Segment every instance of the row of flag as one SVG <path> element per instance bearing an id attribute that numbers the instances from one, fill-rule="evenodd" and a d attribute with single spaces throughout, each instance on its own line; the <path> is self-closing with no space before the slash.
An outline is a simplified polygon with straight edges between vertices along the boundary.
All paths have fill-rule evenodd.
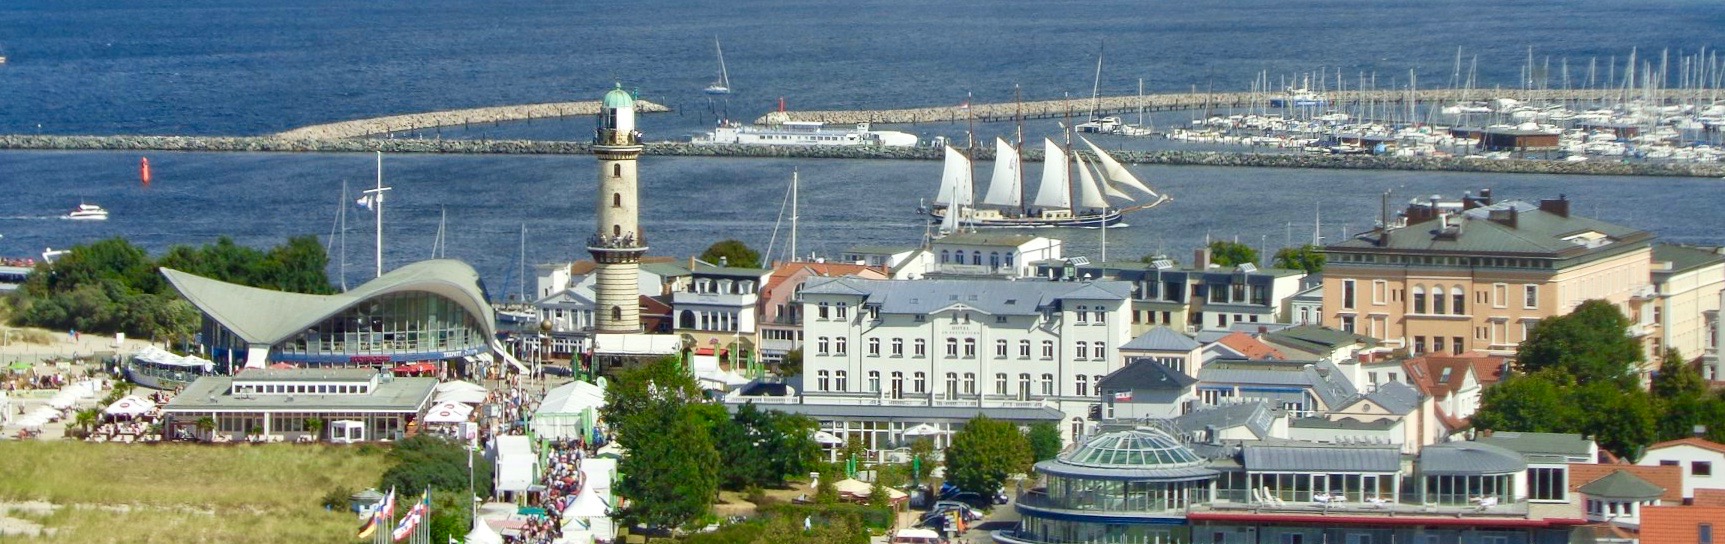
<path id="1" fill-rule="evenodd" d="M 409 508 L 405 514 L 388 534 L 391 541 L 401 542 L 416 534 L 428 537 L 430 533 L 418 529 L 426 526 L 430 516 L 430 499 L 428 489 L 419 501 Z M 379 531 L 380 527 L 386 527 L 393 521 L 397 503 L 396 492 L 393 488 L 360 528 L 356 538 L 364 539 L 376 536 L 381 543 L 383 536 Z"/>

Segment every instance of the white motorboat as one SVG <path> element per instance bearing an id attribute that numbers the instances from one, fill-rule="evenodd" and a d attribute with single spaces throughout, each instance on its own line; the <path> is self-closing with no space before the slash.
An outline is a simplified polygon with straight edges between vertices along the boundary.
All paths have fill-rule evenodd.
<path id="1" fill-rule="evenodd" d="M 108 220 L 109 212 L 97 205 L 85 203 L 81 203 L 78 207 L 61 217 L 64 219 L 75 220 Z"/>

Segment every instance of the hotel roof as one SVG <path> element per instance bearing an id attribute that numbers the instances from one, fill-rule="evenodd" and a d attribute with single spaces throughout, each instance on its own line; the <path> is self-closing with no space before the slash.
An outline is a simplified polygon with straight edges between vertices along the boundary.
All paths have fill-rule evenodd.
<path id="1" fill-rule="evenodd" d="M 1535 205 L 1520 201 L 1507 201 L 1450 215 L 1447 220 L 1454 235 L 1440 235 L 1441 223 L 1436 219 L 1419 222 L 1400 229 L 1392 229 L 1385 244 L 1381 234 L 1369 233 L 1328 246 L 1325 250 L 1346 252 L 1357 250 L 1402 252 L 1406 251 L 1469 254 L 1511 254 L 1563 258 L 1591 253 L 1598 249 L 1610 250 L 1620 243 L 1649 241 L 1654 236 L 1649 232 L 1572 214 L 1564 215 L 1541 210 Z M 1565 238 L 1591 233 L 1602 234 L 1613 243 L 1590 248 Z M 1499 218 L 1513 214 L 1513 226 L 1505 219 L 1492 219 L 1494 212 Z"/>
<path id="2" fill-rule="evenodd" d="M 1725 263 L 1725 256 L 1706 248 L 1702 248 L 1672 244 L 1653 244 L 1652 249 L 1652 258 L 1655 263 L 1670 263 L 1670 268 L 1663 268 L 1655 267 L 1651 272 L 1656 278 L 1669 276 L 1703 268 L 1708 266 Z"/>
<path id="3" fill-rule="evenodd" d="M 1075 282 L 971 280 L 874 280 L 851 277 L 811 278 L 804 284 L 802 294 L 831 294 L 863 296 L 866 304 L 879 304 L 881 312 L 892 314 L 925 314 L 939 311 L 954 305 L 963 305 L 990 315 L 1032 315 L 1060 300 L 1125 300 L 1131 292 L 1129 283 L 1109 281 Z"/>
<path id="4" fill-rule="evenodd" d="M 1196 383 L 1195 379 L 1153 360 L 1145 359 L 1138 359 L 1105 376 L 1097 383 L 1098 391 L 1104 394 L 1122 391 L 1151 390 L 1183 390 Z"/>
<path id="5" fill-rule="evenodd" d="M 164 267 L 160 272 L 188 301 L 248 343 L 274 345 L 330 317 L 373 298 L 396 293 L 422 291 L 434 293 L 454 301 L 470 313 L 484 327 L 487 338 L 491 335 L 495 320 L 493 312 L 480 286 L 478 273 L 465 263 L 453 260 L 429 260 L 403 266 L 347 292 L 333 295 L 313 295 L 262 289 L 224 282 Z"/>
<path id="6" fill-rule="evenodd" d="M 199 377 L 164 407 L 164 411 L 175 412 L 416 412 L 428 403 L 439 380 L 432 378 L 390 378 L 382 381 L 368 394 L 266 394 L 252 393 L 235 396 L 230 391 L 234 378 L 214 376 Z"/>
<path id="7" fill-rule="evenodd" d="M 1605 476 L 1583 485 L 1577 491 L 1598 498 L 1630 499 L 1641 501 L 1658 499 L 1665 493 L 1665 489 L 1627 471 L 1617 470 Z"/>
<path id="8" fill-rule="evenodd" d="M 1520 453 L 1490 444 L 1475 442 L 1450 442 L 1426 446 L 1419 453 L 1420 473 L 1428 475 L 1489 475 L 1515 473 L 1527 469 L 1527 463 Z"/>
<path id="9" fill-rule="evenodd" d="M 1249 472 L 1287 472 L 1316 473 L 1331 472 L 1395 473 L 1400 471 L 1401 458 L 1399 446 L 1349 446 L 1333 444 L 1301 444 L 1289 442 L 1272 445 L 1247 444 L 1243 450 L 1243 464 Z"/>

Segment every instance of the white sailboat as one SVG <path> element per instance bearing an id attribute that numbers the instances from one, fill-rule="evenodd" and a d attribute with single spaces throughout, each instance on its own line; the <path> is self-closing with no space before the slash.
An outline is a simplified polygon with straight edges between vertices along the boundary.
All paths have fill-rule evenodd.
<path id="1" fill-rule="evenodd" d="M 728 72 L 725 65 L 722 49 L 718 37 L 715 35 L 715 45 L 719 66 L 719 78 L 703 90 L 706 94 L 721 95 L 731 94 L 732 91 L 728 79 Z"/>
<path id="2" fill-rule="evenodd" d="M 1019 150 L 1000 139 L 996 140 L 997 155 L 988 191 L 979 206 L 970 200 L 970 159 L 948 146 L 940 191 L 929 213 L 942 221 L 942 230 L 949 232 L 963 227 L 1004 228 L 1119 226 L 1124 213 L 1150 208 L 1171 200 L 1150 188 L 1104 150 L 1080 137 L 1096 158 L 1094 163 L 1048 139 L 1044 140 L 1044 167 L 1035 197 L 1028 206 L 1023 202 L 1022 161 Z M 1125 189 L 1145 193 L 1147 202 L 1142 203 Z M 1128 205 L 1116 206 L 1109 198 L 1127 201 Z M 1077 166 L 1077 182 L 1073 182 L 1072 167 Z M 1078 205 L 1072 205 L 1075 191 Z"/>

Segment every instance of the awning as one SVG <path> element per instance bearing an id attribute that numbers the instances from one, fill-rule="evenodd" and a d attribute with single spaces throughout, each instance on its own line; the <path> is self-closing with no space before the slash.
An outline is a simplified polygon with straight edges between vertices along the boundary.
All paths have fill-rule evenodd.
<path id="1" fill-rule="evenodd" d="M 425 423 L 459 423 L 467 421 L 467 417 L 473 415 L 473 407 L 457 402 L 443 401 L 425 412 Z"/>
<path id="2" fill-rule="evenodd" d="M 108 415 L 115 415 L 136 416 L 148 413 L 158 407 L 154 402 L 135 396 L 128 395 L 116 401 L 105 409 L 104 413 Z"/>

